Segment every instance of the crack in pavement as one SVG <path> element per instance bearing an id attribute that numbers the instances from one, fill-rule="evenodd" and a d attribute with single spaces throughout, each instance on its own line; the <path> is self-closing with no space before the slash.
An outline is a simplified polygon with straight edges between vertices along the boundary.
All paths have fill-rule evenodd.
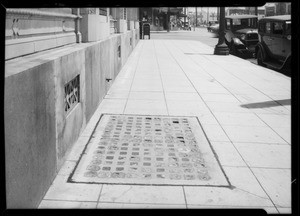
<path id="1" fill-rule="evenodd" d="M 122 193 L 120 196 L 113 198 L 112 199 L 114 203 L 115 201 L 115 200 L 123 196 L 129 191 L 133 188 L 132 187 L 131 185 L 130 188 L 127 190 L 123 192 Z"/>
<path id="2" fill-rule="evenodd" d="M 260 196 L 250 192 L 237 187 L 235 189 L 242 191 L 255 196 L 260 198 L 270 200 L 269 198 Z"/>

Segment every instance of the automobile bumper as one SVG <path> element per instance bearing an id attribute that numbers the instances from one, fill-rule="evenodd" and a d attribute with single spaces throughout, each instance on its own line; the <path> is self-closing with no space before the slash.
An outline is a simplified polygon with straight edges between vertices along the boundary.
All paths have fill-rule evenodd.
<path id="1" fill-rule="evenodd" d="M 254 52 L 250 51 L 252 50 L 246 49 L 237 49 L 237 51 L 236 55 L 242 58 L 253 58 L 254 56 Z"/>
<path id="2" fill-rule="evenodd" d="M 254 53 L 255 51 L 255 46 L 249 46 L 248 49 L 250 52 Z"/>

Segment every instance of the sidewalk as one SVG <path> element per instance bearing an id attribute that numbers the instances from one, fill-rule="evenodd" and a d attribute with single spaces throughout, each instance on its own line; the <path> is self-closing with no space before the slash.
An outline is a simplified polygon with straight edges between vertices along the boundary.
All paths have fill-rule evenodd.
<path id="1" fill-rule="evenodd" d="M 172 30 L 171 28 L 170 32 L 173 33 L 178 33 L 187 32 L 196 31 L 200 31 L 201 29 L 205 29 L 206 31 L 207 27 L 205 26 L 203 26 L 199 27 L 199 26 L 195 28 L 194 28 L 192 25 L 191 30 L 182 30 L 184 29 Z M 167 30 L 153 31 L 155 30 L 149 32 L 152 33 L 168 33 L 168 32 Z"/>
<path id="2" fill-rule="evenodd" d="M 135 49 L 95 113 L 77 142 L 73 147 L 65 163 L 38 208 L 263 208 L 269 213 L 291 213 L 291 208 L 291 105 L 291 82 L 290 78 L 231 55 L 227 56 L 219 56 L 213 55 L 213 48 L 196 41 L 148 40 L 141 40 Z M 102 113 L 174 116 L 197 116 L 207 136 L 212 148 L 233 188 L 198 186 L 156 186 L 70 183 L 66 182 L 90 137 Z"/>

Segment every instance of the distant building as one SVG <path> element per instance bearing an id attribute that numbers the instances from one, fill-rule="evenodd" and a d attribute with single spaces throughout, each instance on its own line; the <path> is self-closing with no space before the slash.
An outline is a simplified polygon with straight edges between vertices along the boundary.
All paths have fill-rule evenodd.
<path id="1" fill-rule="evenodd" d="M 257 12 L 258 19 L 265 17 L 265 7 L 261 6 L 263 7 L 257 7 Z M 247 14 L 255 15 L 255 10 L 256 8 L 254 7 L 246 7 Z"/>
<path id="2" fill-rule="evenodd" d="M 207 21 L 214 21 L 218 20 L 218 17 L 217 10 L 215 7 L 205 8 L 207 7 L 201 8 L 203 7 L 198 7 L 197 14 L 197 25 L 205 24 L 209 22 Z M 191 25 L 195 25 L 196 15 L 195 10 L 193 10 L 188 12 L 188 15 Z M 208 18 L 208 14 L 209 12 L 209 16 Z"/>
<path id="3" fill-rule="evenodd" d="M 231 15 L 237 15 L 248 14 L 248 12 L 245 7 L 228 7 L 226 10 L 225 14 L 228 16 Z"/>
<path id="4" fill-rule="evenodd" d="M 255 7 L 231 7 L 226 10 L 226 14 L 227 16 L 230 15 L 239 15 L 248 14 L 255 15 Z M 261 18 L 265 16 L 265 7 L 257 7 L 257 12 L 258 18 Z"/>
<path id="5" fill-rule="evenodd" d="M 268 3 L 265 5 L 266 13 L 265 11 L 265 16 L 269 16 L 282 15 L 291 14 L 291 3 L 289 2 L 280 2 L 278 3 Z"/>
<path id="6" fill-rule="evenodd" d="M 291 14 L 291 3 L 281 2 L 280 3 L 276 3 L 276 15 L 282 15 Z"/>
<path id="7" fill-rule="evenodd" d="M 148 7 L 146 8 L 140 8 L 140 21 L 150 23 L 150 30 L 155 31 L 167 30 L 168 28 L 168 9 L 169 11 L 169 15 L 173 17 L 172 21 L 171 28 L 176 25 L 176 27 L 179 23 L 177 22 L 180 21 L 180 17 L 182 17 L 186 16 L 183 12 L 183 7 L 169 7 L 171 8 L 165 7 L 154 7 L 152 8 Z"/>
<path id="8" fill-rule="evenodd" d="M 265 5 L 265 10 L 266 8 L 265 15 L 266 16 L 274 16 L 276 13 L 276 4 L 274 3 L 269 3 Z"/>

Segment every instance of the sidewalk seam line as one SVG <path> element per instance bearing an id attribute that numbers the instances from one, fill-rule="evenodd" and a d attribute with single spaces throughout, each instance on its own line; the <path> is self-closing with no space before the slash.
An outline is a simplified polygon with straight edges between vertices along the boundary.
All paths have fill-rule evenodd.
<path id="1" fill-rule="evenodd" d="M 97 201 L 92 201 L 78 200 L 69 200 L 55 199 L 51 199 L 47 198 L 49 199 L 42 199 L 45 201 L 50 201 L 65 202 L 84 202 L 91 203 L 89 202 L 93 203 L 97 203 Z"/>
<path id="2" fill-rule="evenodd" d="M 96 208 L 97 208 L 98 204 L 100 201 L 100 199 L 104 185 L 105 184 L 101 184 L 101 188 L 100 192 L 98 196 Z"/>
<path id="3" fill-rule="evenodd" d="M 158 69 L 160 74 L 160 78 L 162 86 L 164 97 L 164 99 L 166 106 L 168 116 L 170 115 L 169 112 L 168 106 L 166 98 L 164 85 L 163 83 L 161 71 L 157 56 L 157 52 L 155 50 L 156 50 L 155 47 L 155 43 L 153 42 L 154 49 L 155 54 L 156 62 L 158 66 Z"/>
<path id="4" fill-rule="evenodd" d="M 281 168 L 267 167 L 263 167 L 249 166 L 250 167 L 246 166 L 242 166 L 230 165 L 222 165 L 225 167 L 244 167 L 245 169 L 245 167 L 257 169 L 265 169 L 280 170 L 291 170 L 291 168 Z"/>
<path id="5" fill-rule="evenodd" d="M 184 205 L 185 207 L 185 204 L 173 203 L 146 203 L 140 202 L 142 203 L 134 202 L 122 202 L 118 201 L 120 202 L 106 201 L 100 201 L 99 204 L 101 203 L 114 204 L 130 204 L 145 205 L 152 205 L 163 206 L 168 205 L 173 206 Z"/>
<path id="6" fill-rule="evenodd" d="M 185 203 L 186 209 L 188 208 L 187 204 L 188 206 L 187 201 L 187 200 L 185 191 L 184 186 L 182 186 L 184 198 L 185 199 Z"/>
<path id="7" fill-rule="evenodd" d="M 135 64 L 134 74 L 132 78 L 132 80 L 129 91 L 128 96 L 126 100 L 126 102 L 124 106 L 123 113 L 124 115 L 128 102 L 131 92 L 131 91 L 133 84 L 135 76 L 139 62 L 140 58 L 142 54 L 143 49 L 142 49 L 144 46 L 144 42 L 143 42 L 140 49 L 142 50 L 140 51 L 141 53 L 138 57 L 136 65 Z M 141 42 L 140 40 L 139 42 Z"/>
<path id="8" fill-rule="evenodd" d="M 286 140 L 279 134 L 266 122 L 256 113 L 253 113 L 263 122 L 276 134 L 283 140 L 284 140 L 287 144 L 292 145 Z"/>

